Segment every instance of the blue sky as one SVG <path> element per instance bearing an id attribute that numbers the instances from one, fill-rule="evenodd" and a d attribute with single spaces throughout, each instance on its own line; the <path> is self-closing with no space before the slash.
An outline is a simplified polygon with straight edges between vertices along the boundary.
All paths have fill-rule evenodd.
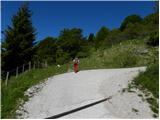
<path id="1" fill-rule="evenodd" d="M 123 1 L 125 2 L 119 1 L 93 1 L 89 2 L 85 1 L 58 1 L 30 1 L 29 4 L 29 8 L 33 13 L 32 18 L 33 26 L 36 28 L 37 32 L 36 40 L 41 40 L 48 36 L 51 36 L 56 37 L 59 35 L 60 31 L 64 29 L 65 28 L 70 28 L 77 27 L 82 29 L 83 31 L 83 35 L 88 37 L 89 33 L 95 33 L 99 30 L 101 26 L 105 26 L 109 28 L 109 29 L 118 28 L 125 17 L 132 14 L 137 14 L 143 17 L 153 12 L 153 4 L 155 4 L 151 1 Z M 8 25 L 11 25 L 11 19 L 13 15 L 17 12 L 19 7 L 21 6 L 23 2 L 13 1 L 2 1 L 1 4 L 1 30 L 2 30 L 6 29 Z"/>

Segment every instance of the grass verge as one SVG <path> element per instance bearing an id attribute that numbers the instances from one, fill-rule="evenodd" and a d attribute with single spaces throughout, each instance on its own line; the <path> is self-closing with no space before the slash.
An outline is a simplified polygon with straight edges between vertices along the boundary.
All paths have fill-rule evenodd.
<path id="1" fill-rule="evenodd" d="M 42 81 L 49 77 L 54 75 L 57 74 L 63 73 L 67 71 L 67 66 L 65 65 L 63 65 L 59 68 L 55 66 L 51 66 L 47 68 L 43 69 L 32 69 L 31 71 L 27 71 L 20 75 L 18 78 L 12 77 L 9 79 L 8 84 L 6 87 L 5 84 L 2 80 L 1 87 L 2 87 L 1 92 L 2 97 L 1 98 L 1 118 L 15 118 L 16 115 L 15 112 L 17 109 L 19 105 L 21 99 L 23 99 L 25 101 L 28 99 L 26 98 L 28 97 L 24 96 L 24 92 L 29 88 L 34 85 L 37 84 Z"/>
<path id="2" fill-rule="evenodd" d="M 135 78 L 134 82 L 138 87 L 138 88 L 142 90 L 142 91 L 146 89 L 152 93 L 154 95 L 152 96 L 151 96 L 146 99 L 147 101 L 150 105 L 151 110 L 154 112 L 153 117 L 158 117 L 159 109 L 159 101 L 158 103 L 159 95 L 159 66 L 158 62 L 154 64 L 153 64 L 147 68 L 147 69 L 144 73 L 140 73 L 140 75 L 136 78 Z M 146 95 L 148 94 L 146 93 L 145 93 Z"/>

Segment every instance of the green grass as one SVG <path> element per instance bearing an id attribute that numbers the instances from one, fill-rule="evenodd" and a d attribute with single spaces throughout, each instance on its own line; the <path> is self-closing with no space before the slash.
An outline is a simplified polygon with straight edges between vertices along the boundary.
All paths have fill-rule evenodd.
<path id="1" fill-rule="evenodd" d="M 156 113 L 154 116 L 155 118 L 157 113 L 157 117 L 158 116 L 159 108 L 159 103 L 157 103 L 157 99 L 159 99 L 159 65 L 157 61 L 157 63 L 150 65 L 144 73 L 140 73 L 140 74 L 137 78 L 136 77 L 134 81 L 136 85 L 140 87 L 142 90 L 145 89 L 146 89 L 152 93 L 154 97 L 147 98 L 147 100 L 150 105 L 151 110 L 155 113 Z"/>
<path id="2" fill-rule="evenodd" d="M 67 69 L 66 65 L 64 65 L 59 68 L 55 66 L 51 66 L 45 69 L 37 69 L 29 71 L 27 71 L 19 76 L 18 78 L 12 77 L 10 78 L 7 86 L 5 86 L 4 82 L 1 83 L 2 87 L 1 91 L 2 95 L 1 100 L 1 107 L 2 111 L 1 116 L 3 118 L 15 118 L 15 112 L 19 105 L 21 99 L 27 100 L 27 98 L 28 97 L 24 96 L 24 92 L 29 88 L 34 85 L 40 82 L 40 81 L 44 81 L 47 78 L 56 74 L 58 74 L 63 73 L 67 71 Z"/>
<path id="3" fill-rule="evenodd" d="M 148 98 L 147 100 L 150 105 L 151 110 L 155 113 L 154 114 L 158 116 L 159 110 L 159 103 L 157 103 L 157 99 L 153 98 Z"/>
<path id="4" fill-rule="evenodd" d="M 104 50 L 100 50 L 100 49 L 96 51 L 93 50 L 91 55 L 90 56 L 86 58 L 80 59 L 80 64 L 79 69 L 82 70 L 90 69 L 117 68 L 122 68 L 142 66 L 146 66 L 151 63 L 155 61 L 157 58 L 157 53 L 155 49 L 153 48 L 148 48 L 145 44 L 145 39 L 143 40 L 130 40 L 122 42 L 119 44 L 115 45 L 110 48 Z M 24 96 L 24 92 L 29 88 L 34 85 L 38 84 L 39 82 L 43 81 L 47 78 L 56 74 L 67 72 L 67 66 L 70 64 L 67 64 L 63 65 L 59 68 L 55 66 L 51 66 L 47 68 L 43 69 L 37 69 L 26 72 L 20 75 L 18 78 L 12 77 L 9 79 L 8 86 L 5 86 L 4 82 L 2 81 L 1 85 L 2 85 L 1 93 L 2 93 L 1 102 L 2 108 L 1 106 L 2 112 L 1 117 L 4 118 L 15 118 L 15 112 L 18 108 L 20 99 L 26 100 L 29 98 L 26 96 Z M 158 82 L 157 81 L 157 76 L 158 78 L 157 72 L 153 71 L 152 72 L 152 67 L 150 67 L 148 72 L 146 73 L 142 73 L 138 79 L 137 77 L 137 82 L 135 83 L 142 85 L 152 92 L 156 96 L 157 96 L 159 89 L 157 86 Z M 145 50 L 146 49 L 149 51 L 145 54 L 142 54 L 138 51 L 142 51 Z M 151 82 L 149 78 L 153 79 L 152 80 Z M 153 77 L 154 76 L 152 74 L 157 75 Z M 156 84 L 156 89 L 155 87 Z"/>
<path id="5" fill-rule="evenodd" d="M 147 88 L 151 93 L 152 91 L 152 93 L 157 99 L 159 96 L 159 66 L 157 62 L 156 64 L 154 64 L 148 67 L 146 71 L 147 72 L 141 73 L 140 74 L 136 79 L 135 77 L 135 84 L 140 85 L 145 88 Z"/>
<path id="6" fill-rule="evenodd" d="M 152 59 L 153 55 L 152 54 L 154 50 L 151 49 L 147 47 L 148 46 L 144 44 L 145 42 L 145 40 L 127 40 L 129 41 L 125 41 L 113 46 L 110 48 L 109 49 L 93 51 L 93 54 L 90 56 L 81 60 L 80 69 L 88 69 L 95 68 L 93 69 L 108 68 L 123 68 L 132 67 L 143 66 L 147 66 Z M 147 50 L 149 51 L 145 54 L 141 54 L 140 52 L 145 50 Z"/>

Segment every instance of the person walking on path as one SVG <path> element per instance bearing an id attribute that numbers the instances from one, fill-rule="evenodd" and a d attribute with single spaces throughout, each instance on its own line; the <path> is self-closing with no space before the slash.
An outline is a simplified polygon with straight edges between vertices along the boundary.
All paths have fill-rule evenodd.
<path id="1" fill-rule="evenodd" d="M 77 57 L 73 60 L 74 66 L 74 72 L 77 73 L 78 71 L 79 59 Z"/>

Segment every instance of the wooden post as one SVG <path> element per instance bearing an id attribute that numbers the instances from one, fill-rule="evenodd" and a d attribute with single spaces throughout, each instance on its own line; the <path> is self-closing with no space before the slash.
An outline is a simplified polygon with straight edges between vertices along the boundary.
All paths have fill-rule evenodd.
<path id="1" fill-rule="evenodd" d="M 34 60 L 34 64 L 33 68 L 35 69 L 35 62 Z"/>
<path id="2" fill-rule="evenodd" d="M 18 68 L 17 66 L 16 73 L 16 79 L 18 76 Z"/>
<path id="3" fill-rule="evenodd" d="M 37 67 L 39 68 L 39 60 L 37 63 Z"/>
<path id="4" fill-rule="evenodd" d="M 45 61 L 45 66 L 47 69 L 48 66 L 47 61 Z"/>
<path id="5" fill-rule="evenodd" d="M 7 85 L 8 81 L 9 73 L 8 71 L 6 77 L 5 85 Z"/>
<path id="6" fill-rule="evenodd" d="M 45 67 L 43 61 L 41 64 L 43 69 Z"/>
<path id="7" fill-rule="evenodd" d="M 43 63 L 44 62 L 40 63 L 41 67 L 43 68 L 44 67 Z"/>
<path id="8" fill-rule="evenodd" d="M 22 72 L 24 72 L 24 63 L 23 66 Z"/>
<path id="9" fill-rule="evenodd" d="M 31 69 L 31 62 L 29 62 L 29 72 Z"/>
<path id="10" fill-rule="evenodd" d="M 40 62 L 38 60 L 38 68 L 40 68 Z"/>

